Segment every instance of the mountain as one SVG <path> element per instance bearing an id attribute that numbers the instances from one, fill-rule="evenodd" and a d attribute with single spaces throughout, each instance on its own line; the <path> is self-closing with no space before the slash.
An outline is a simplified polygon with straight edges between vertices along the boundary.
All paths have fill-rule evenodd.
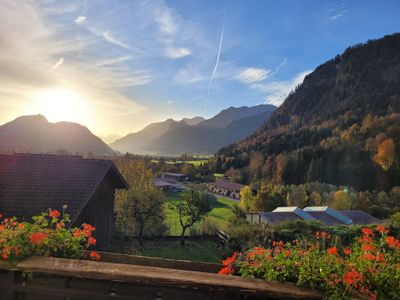
<path id="1" fill-rule="evenodd" d="M 251 107 L 243 106 L 238 108 L 230 107 L 222 111 L 213 117 L 201 123 L 202 126 L 206 127 L 219 128 L 223 128 L 227 126 L 232 122 L 244 118 L 249 117 L 265 112 L 270 112 L 275 111 L 276 107 L 272 105 L 256 105 L 258 106 Z"/>
<path id="2" fill-rule="evenodd" d="M 278 183 L 297 184 L 314 181 L 351 186 L 363 190 L 378 190 L 387 189 L 400 184 L 400 57 L 400 34 L 394 34 L 378 40 L 373 40 L 349 48 L 342 54 L 316 68 L 313 72 L 306 76 L 302 84 L 291 93 L 285 101 L 257 131 L 240 142 L 220 150 L 213 160 L 215 171 L 224 172 L 231 168 L 239 170 L 243 182 L 266 180 Z"/>
<path id="3" fill-rule="evenodd" d="M 32 116 L 21 116 L 12 121 L 0 126 L 0 151 L 5 152 L 18 152 L 41 153 L 56 152 L 62 150 L 75 154 L 75 153 L 86 154 L 89 152 L 99 155 L 114 155 L 114 151 L 99 138 L 94 135 L 85 127 L 75 123 L 64 122 L 52 123 L 48 122 L 44 116 L 40 115 Z"/>
<path id="4" fill-rule="evenodd" d="M 180 121 L 176 121 L 169 119 L 163 122 L 151 124 L 139 132 L 130 134 L 122 138 L 111 144 L 111 147 L 121 152 L 126 152 L 148 154 L 173 155 L 186 153 L 197 154 L 207 154 L 214 153 L 220 148 L 233 142 L 240 140 L 258 128 L 277 107 L 270 105 L 261 105 L 253 107 L 243 107 L 235 108 L 231 107 L 223 111 L 211 118 L 207 120 L 198 117 L 191 119 L 183 119 Z"/>
<path id="5" fill-rule="evenodd" d="M 119 139 L 123 137 L 122 136 L 118 134 L 110 134 L 106 135 L 98 135 L 100 139 L 106 143 L 106 144 L 110 144 Z"/>
<path id="6" fill-rule="evenodd" d="M 188 125 L 193 126 L 198 124 L 206 120 L 205 118 L 198 116 L 197 117 L 189 118 L 183 118 L 182 121 L 183 121 Z"/>

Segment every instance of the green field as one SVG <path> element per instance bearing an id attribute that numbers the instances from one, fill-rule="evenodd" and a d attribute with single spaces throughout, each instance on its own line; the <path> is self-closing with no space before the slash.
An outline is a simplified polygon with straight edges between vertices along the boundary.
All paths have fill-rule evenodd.
<path id="1" fill-rule="evenodd" d="M 216 205 L 206 218 L 213 222 L 217 225 L 219 229 L 224 229 L 226 225 L 228 220 L 233 214 L 231 210 L 232 206 L 235 205 L 233 201 L 222 198 L 218 198 Z M 165 209 L 165 221 L 168 226 L 171 235 L 179 235 L 181 232 L 181 228 L 179 222 L 179 217 L 177 213 L 169 208 L 169 204 L 177 201 L 181 201 L 183 197 L 184 193 L 169 193 L 166 198 Z"/>
<path id="2" fill-rule="evenodd" d="M 172 164 L 170 165 L 177 164 L 190 164 L 197 167 L 198 166 L 207 162 L 209 160 L 205 159 L 201 159 L 197 160 L 191 160 L 187 161 L 177 160 L 168 160 L 164 162 L 167 164 Z M 151 162 L 156 163 L 160 162 L 159 161 L 159 160 L 152 159 Z"/>
<path id="3" fill-rule="evenodd" d="M 220 263 L 223 254 L 221 248 L 219 248 L 215 241 L 209 239 L 187 240 L 185 243 L 185 247 L 181 247 L 180 240 L 159 240 L 146 240 L 143 247 L 135 243 L 132 247 L 131 254 L 172 259 L 186 260 L 208 262 Z"/>

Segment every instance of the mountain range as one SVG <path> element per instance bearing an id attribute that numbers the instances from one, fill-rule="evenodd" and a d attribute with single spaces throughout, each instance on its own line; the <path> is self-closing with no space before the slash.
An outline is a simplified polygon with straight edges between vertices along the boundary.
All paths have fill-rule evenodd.
<path id="1" fill-rule="evenodd" d="M 306 76 L 302 84 L 293 91 L 284 102 L 259 129 L 241 141 L 220 150 L 213 160 L 216 172 L 225 172 L 229 170 L 244 183 L 265 180 L 278 183 L 297 184 L 315 181 L 340 185 L 349 185 L 362 190 L 378 190 L 387 189 L 400 184 L 400 34 L 393 34 L 380 39 L 349 47 L 346 51 L 316 68 L 313 72 Z"/>
<path id="2" fill-rule="evenodd" d="M 177 155 L 185 153 L 196 154 L 211 154 L 216 152 L 220 148 L 240 140 L 254 131 L 267 120 L 276 107 L 272 105 L 260 105 L 252 107 L 243 106 L 238 108 L 230 107 L 222 111 L 210 119 L 206 119 L 199 117 L 189 119 L 185 118 L 180 121 L 176 121 L 172 119 L 168 119 L 163 122 L 155 123 L 149 125 L 138 132 L 129 134 L 122 138 L 117 140 L 110 145 L 112 148 L 122 153 L 128 152 L 142 154 L 165 155 Z"/>
<path id="3" fill-rule="evenodd" d="M 0 152 L 41 153 L 49 153 L 66 152 L 74 154 L 77 153 L 85 155 L 89 153 L 100 156 L 111 156 L 115 154 L 113 150 L 99 138 L 93 134 L 85 127 L 75 123 L 65 122 L 52 123 L 47 121 L 45 117 L 41 115 L 35 115 L 31 116 L 21 116 L 12 121 L 0 126 Z"/>

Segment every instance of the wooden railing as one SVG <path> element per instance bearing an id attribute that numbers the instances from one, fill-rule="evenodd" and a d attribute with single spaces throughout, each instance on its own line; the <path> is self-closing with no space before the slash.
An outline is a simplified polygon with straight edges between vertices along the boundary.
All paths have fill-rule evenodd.
<path id="1" fill-rule="evenodd" d="M 186 299 L 194 300 L 233 299 L 319 299 L 323 297 L 319 292 L 301 289 L 293 285 L 266 281 L 259 279 L 251 279 L 232 276 L 225 276 L 207 272 L 207 268 L 212 271 L 218 266 L 210 264 L 202 265 L 198 263 L 108 254 L 103 254 L 104 259 L 110 262 L 99 262 L 80 260 L 39 257 L 31 257 L 21 262 L 14 267 L 4 261 L 0 263 L 0 299 L 22 299 L 31 300 L 60 299 L 76 300 L 81 299 L 93 299 L 97 300 L 106 299 L 169 299 L 173 300 Z M 145 264 L 147 260 L 151 266 Z M 198 269 L 196 271 L 186 269 Z M 155 266 L 158 262 L 160 266 Z"/>

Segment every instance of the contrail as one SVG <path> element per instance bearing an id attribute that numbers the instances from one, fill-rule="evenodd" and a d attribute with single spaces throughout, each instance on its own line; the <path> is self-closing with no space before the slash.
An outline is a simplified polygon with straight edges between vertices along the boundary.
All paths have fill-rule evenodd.
<path id="1" fill-rule="evenodd" d="M 223 38 L 224 34 L 225 20 L 225 16 L 224 18 L 221 35 L 219 44 L 219 48 L 218 50 L 216 62 L 211 76 L 209 81 L 208 88 L 208 94 L 210 94 L 210 87 L 215 74 L 219 64 L 221 51 L 222 47 Z"/>

